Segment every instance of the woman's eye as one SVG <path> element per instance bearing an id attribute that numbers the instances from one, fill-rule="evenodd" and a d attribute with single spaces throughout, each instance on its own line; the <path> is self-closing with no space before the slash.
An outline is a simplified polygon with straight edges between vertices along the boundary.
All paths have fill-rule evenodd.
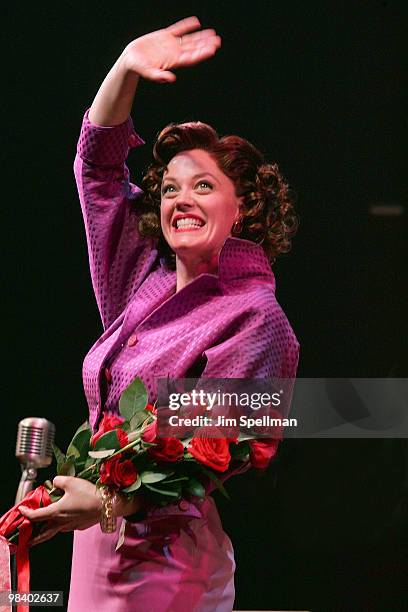
<path id="1" fill-rule="evenodd" d="M 201 181 L 200 181 L 196 184 L 196 188 L 208 190 L 206 189 L 213 189 L 212 184 L 207 181 L 203 180 Z M 176 191 L 176 187 L 172 184 L 167 184 L 162 188 L 161 192 L 163 196 L 164 195 L 168 193 L 173 193 Z"/>
<path id="2" fill-rule="evenodd" d="M 198 181 L 200 182 L 196 185 L 199 186 L 201 188 L 207 188 L 212 189 L 212 184 L 207 181 L 201 180 L 203 181 Z"/>

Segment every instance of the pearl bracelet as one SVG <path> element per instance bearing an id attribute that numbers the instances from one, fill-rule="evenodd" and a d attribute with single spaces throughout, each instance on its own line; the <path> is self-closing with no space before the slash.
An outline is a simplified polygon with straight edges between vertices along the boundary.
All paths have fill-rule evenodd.
<path id="1" fill-rule="evenodd" d="M 98 488 L 102 499 L 102 506 L 100 523 L 101 531 L 104 533 L 112 533 L 116 531 L 117 523 L 117 518 L 114 512 L 113 504 L 116 497 L 115 493 L 112 493 L 111 489 L 107 486 L 103 486 Z"/>

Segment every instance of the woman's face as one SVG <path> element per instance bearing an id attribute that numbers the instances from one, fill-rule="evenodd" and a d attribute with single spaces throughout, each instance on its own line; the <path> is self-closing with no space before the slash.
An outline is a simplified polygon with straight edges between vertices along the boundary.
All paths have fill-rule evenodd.
<path id="1" fill-rule="evenodd" d="M 199 148 L 179 153 L 171 159 L 163 176 L 161 191 L 161 225 L 164 236 L 171 249 L 178 255 L 206 259 L 218 254 L 226 239 L 231 233 L 232 226 L 239 216 L 239 206 L 241 199 L 235 195 L 235 185 L 219 168 L 209 153 Z"/>

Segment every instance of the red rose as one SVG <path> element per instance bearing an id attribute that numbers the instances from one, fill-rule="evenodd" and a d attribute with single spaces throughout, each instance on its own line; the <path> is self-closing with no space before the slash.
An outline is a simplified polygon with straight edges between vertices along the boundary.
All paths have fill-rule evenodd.
<path id="1" fill-rule="evenodd" d="M 98 431 L 91 437 L 90 442 L 90 446 L 94 447 L 98 439 L 107 432 L 112 430 L 116 427 L 124 422 L 124 418 L 112 413 L 105 412 L 99 425 Z M 121 441 L 118 434 L 119 443 Z"/>
<path id="2" fill-rule="evenodd" d="M 180 440 L 176 438 L 167 437 L 169 438 L 157 438 L 153 441 L 157 444 L 153 447 L 149 447 L 148 452 L 149 456 L 159 461 L 174 462 L 183 457 L 184 453 L 184 447 Z"/>
<path id="3" fill-rule="evenodd" d="M 263 439 L 249 440 L 250 450 L 250 462 L 254 468 L 262 469 L 266 468 L 271 460 L 275 456 L 281 438 L 263 438 Z"/>
<path id="4" fill-rule="evenodd" d="M 154 421 L 146 427 L 141 437 L 143 441 L 147 442 L 148 443 L 154 443 L 157 435 L 157 421 Z"/>
<path id="5" fill-rule="evenodd" d="M 156 407 L 148 403 L 145 408 L 145 410 L 154 414 L 155 415 L 157 414 L 157 410 Z"/>
<path id="6" fill-rule="evenodd" d="M 116 431 L 117 436 L 120 447 L 121 448 L 125 447 L 128 443 L 128 437 L 126 433 L 123 429 L 118 428 Z"/>
<path id="7" fill-rule="evenodd" d="M 231 458 L 229 450 L 229 442 L 224 438 L 193 438 L 188 449 L 191 454 L 200 462 L 220 472 L 225 472 L 228 468 Z"/>
<path id="8" fill-rule="evenodd" d="M 112 486 L 116 488 L 125 488 L 131 485 L 137 480 L 138 474 L 134 464 L 128 459 L 122 460 L 119 455 L 103 462 L 100 468 L 100 480 L 102 484 Z"/>

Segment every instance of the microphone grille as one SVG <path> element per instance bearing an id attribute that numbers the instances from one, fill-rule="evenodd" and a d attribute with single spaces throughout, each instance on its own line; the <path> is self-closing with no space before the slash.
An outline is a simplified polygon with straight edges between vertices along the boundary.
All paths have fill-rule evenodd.
<path id="1" fill-rule="evenodd" d="M 51 464 L 53 455 L 52 444 L 55 433 L 55 428 L 54 424 L 44 418 L 32 417 L 28 417 L 19 422 L 18 428 L 16 448 L 16 456 L 20 462 L 25 464 L 29 463 L 37 467 L 45 467 Z"/>

